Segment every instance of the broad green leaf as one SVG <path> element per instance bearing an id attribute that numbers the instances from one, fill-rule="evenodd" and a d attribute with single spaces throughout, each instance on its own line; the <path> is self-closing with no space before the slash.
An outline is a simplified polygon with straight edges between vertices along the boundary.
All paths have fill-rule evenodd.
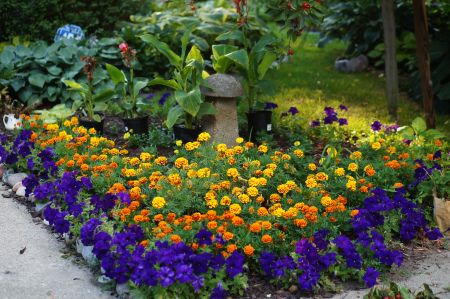
<path id="1" fill-rule="evenodd" d="M 126 83 L 127 81 L 127 79 L 125 75 L 121 70 L 114 66 L 110 64 L 106 64 L 106 68 L 111 78 L 111 79 L 116 85 L 120 83 Z"/>
<path id="2" fill-rule="evenodd" d="M 174 53 L 166 43 L 162 42 L 160 42 L 155 36 L 148 34 L 146 34 L 139 37 L 143 40 L 143 41 L 152 45 L 153 46 L 162 54 L 169 60 L 170 64 L 178 68 L 182 68 L 182 61 L 181 57 Z"/>
<path id="3" fill-rule="evenodd" d="M 93 96 L 93 102 L 97 102 L 106 101 L 110 99 L 111 99 L 114 94 L 114 91 L 112 89 L 108 89 L 104 91 L 97 94 Z"/>
<path id="4" fill-rule="evenodd" d="M 184 110 L 186 112 L 195 117 L 199 111 L 202 100 L 201 92 L 199 87 L 197 87 L 189 92 L 186 92 L 178 90 L 177 90 L 174 95 L 177 102 Z"/>
<path id="5" fill-rule="evenodd" d="M 142 80 L 135 82 L 135 83 L 133 87 L 133 97 L 136 98 L 139 94 L 139 93 L 143 88 L 147 86 L 148 82 L 148 80 L 144 79 L 146 80 Z"/>
<path id="6" fill-rule="evenodd" d="M 234 62 L 239 66 L 247 70 L 249 69 L 249 58 L 247 52 L 243 49 L 239 49 L 241 50 L 235 51 L 225 55 L 228 59 L 230 59 Z"/>
<path id="7" fill-rule="evenodd" d="M 234 40 L 238 41 L 243 42 L 244 38 L 244 36 L 242 32 L 238 30 L 236 30 L 232 31 L 226 32 L 217 36 L 216 41 L 223 41 Z"/>
<path id="8" fill-rule="evenodd" d="M 82 85 L 72 80 L 63 80 L 64 84 L 70 88 L 74 90 L 80 90 L 82 89 Z"/>
<path id="9" fill-rule="evenodd" d="M 187 28 L 187 29 L 184 33 L 181 39 L 181 47 L 182 51 L 181 56 L 181 61 L 183 62 L 185 61 L 185 57 L 188 43 L 192 32 L 192 28 Z"/>
<path id="10" fill-rule="evenodd" d="M 148 83 L 148 86 L 161 85 L 172 88 L 176 90 L 180 90 L 182 89 L 179 83 L 172 79 L 171 80 L 167 80 L 160 78 L 156 78 Z"/>
<path id="11" fill-rule="evenodd" d="M 62 69 L 56 66 L 51 66 L 47 68 L 47 70 L 51 75 L 58 76 L 60 73 L 61 75 Z"/>
<path id="12" fill-rule="evenodd" d="M 266 73 L 272 64 L 276 59 L 277 57 L 274 53 L 270 52 L 266 52 L 261 62 L 258 66 L 258 74 L 259 80 L 262 80 L 264 77 Z"/>
<path id="13" fill-rule="evenodd" d="M 213 57 L 217 59 L 220 57 L 230 53 L 238 50 L 239 48 L 236 46 L 230 45 L 220 44 L 218 45 L 213 45 L 212 48 Z"/>
<path id="14" fill-rule="evenodd" d="M 200 120 L 203 116 L 208 115 L 213 115 L 217 113 L 217 110 L 213 104 L 209 102 L 203 102 L 201 105 L 199 110 L 197 114 L 197 116 Z"/>
<path id="15" fill-rule="evenodd" d="M 430 129 L 422 133 L 422 135 L 426 138 L 429 139 L 437 139 L 443 138 L 447 137 L 441 132 L 435 129 Z"/>
<path id="16" fill-rule="evenodd" d="M 32 74 L 28 79 L 29 83 L 34 86 L 36 86 L 40 88 L 43 88 L 45 84 L 46 80 L 46 75 L 39 73 L 34 73 L 36 74 Z"/>
<path id="17" fill-rule="evenodd" d="M 254 45 L 251 51 L 251 53 L 257 53 L 263 51 L 264 51 L 267 46 L 276 42 L 277 42 L 277 38 L 271 35 L 266 35 L 262 37 L 261 37 L 259 41 Z"/>
<path id="18" fill-rule="evenodd" d="M 426 129 L 426 123 L 424 119 L 420 117 L 418 117 L 414 119 L 412 123 L 412 127 L 417 133 L 421 133 L 425 131 Z"/>
<path id="19" fill-rule="evenodd" d="M 93 120 L 97 122 L 101 122 L 101 116 L 97 114 L 94 114 L 93 116 Z"/>
<path id="20" fill-rule="evenodd" d="M 188 62 L 192 60 L 194 60 L 200 62 L 202 65 L 204 62 L 204 60 L 199 49 L 194 45 L 189 52 L 186 58 L 187 63 Z"/>
<path id="21" fill-rule="evenodd" d="M 178 106 L 175 106 L 169 110 L 166 121 L 166 125 L 168 128 L 172 128 L 177 122 L 180 117 L 184 114 L 184 111 L 182 107 Z"/>

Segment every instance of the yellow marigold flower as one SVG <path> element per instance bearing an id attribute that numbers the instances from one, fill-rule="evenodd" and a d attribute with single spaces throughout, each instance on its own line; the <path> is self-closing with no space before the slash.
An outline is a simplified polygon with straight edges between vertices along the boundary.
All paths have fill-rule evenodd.
<path id="1" fill-rule="evenodd" d="M 381 147 L 381 143 L 379 142 L 375 142 L 371 144 L 372 149 L 377 150 L 379 150 Z"/>
<path id="2" fill-rule="evenodd" d="M 263 172 L 264 176 L 271 178 L 272 176 L 273 178 L 274 172 L 272 169 L 268 168 L 266 168 L 266 170 L 265 168 Z"/>
<path id="3" fill-rule="evenodd" d="M 162 166 L 167 165 L 168 161 L 168 159 L 164 156 L 160 156 L 158 157 L 153 161 L 157 164 Z"/>
<path id="4" fill-rule="evenodd" d="M 264 186 L 268 185 L 267 184 L 267 179 L 263 177 L 262 177 L 258 179 L 259 183 L 259 185 Z"/>
<path id="5" fill-rule="evenodd" d="M 356 152 L 353 152 L 350 156 L 351 159 L 356 160 L 361 159 L 362 155 L 362 153 L 358 151 L 354 151 Z"/>
<path id="6" fill-rule="evenodd" d="M 71 126 L 71 122 L 69 120 L 65 120 L 67 121 L 64 121 L 63 125 L 67 127 L 70 127 Z"/>
<path id="7" fill-rule="evenodd" d="M 233 149 L 236 154 L 242 154 L 244 152 L 244 148 L 240 146 L 235 146 Z"/>
<path id="8" fill-rule="evenodd" d="M 315 177 L 317 179 L 315 180 L 322 181 L 326 181 L 328 180 L 328 176 L 327 174 L 323 172 L 318 172 L 320 173 L 317 173 Z"/>
<path id="9" fill-rule="evenodd" d="M 268 149 L 269 148 L 265 145 L 261 145 L 258 147 L 258 151 L 261 153 L 267 153 Z"/>
<path id="10" fill-rule="evenodd" d="M 345 175 L 345 169 L 341 167 L 339 168 L 337 168 L 334 173 L 338 176 L 342 176 Z"/>
<path id="11" fill-rule="evenodd" d="M 251 197 L 255 197 L 259 194 L 259 190 L 255 187 L 249 187 L 247 190 L 247 194 L 251 196 Z"/>
<path id="12" fill-rule="evenodd" d="M 325 207 L 327 207 L 333 204 L 333 203 L 332 199 L 328 196 L 325 196 L 321 198 L 321 204 Z"/>
<path id="13" fill-rule="evenodd" d="M 305 183 L 308 188 L 314 188 L 318 186 L 316 185 L 318 185 L 316 180 L 315 179 L 311 177 L 312 178 L 308 178 L 305 182 Z"/>
<path id="14" fill-rule="evenodd" d="M 283 154 L 282 156 L 282 160 L 291 160 L 291 156 L 287 154 Z"/>
<path id="15" fill-rule="evenodd" d="M 130 132 L 126 132 L 125 134 L 124 132 L 123 139 L 125 139 L 126 140 L 130 138 L 131 135 Z"/>
<path id="16" fill-rule="evenodd" d="M 308 164 L 308 166 L 309 170 L 314 171 L 318 168 L 317 167 L 314 163 L 312 163 Z"/>
<path id="17" fill-rule="evenodd" d="M 233 187 L 232 192 L 232 194 L 237 196 L 241 194 L 242 194 L 242 189 L 238 187 Z"/>
<path id="18" fill-rule="evenodd" d="M 298 187 L 296 183 L 294 181 L 290 180 L 289 179 L 286 183 L 286 184 L 290 190 L 293 190 L 297 188 Z"/>
<path id="19" fill-rule="evenodd" d="M 246 194 L 240 194 L 238 197 L 238 198 L 240 202 L 245 204 L 250 202 L 250 197 Z"/>
<path id="20" fill-rule="evenodd" d="M 209 140 L 211 138 L 210 134 L 206 132 L 201 132 L 203 133 L 200 133 L 197 139 L 197 141 L 201 142 L 205 142 Z"/>
<path id="21" fill-rule="evenodd" d="M 158 195 L 158 197 L 154 197 L 152 201 L 152 204 L 153 208 L 158 209 L 160 209 L 164 207 L 166 203 L 165 199 L 163 197 L 159 197 Z"/>
<path id="22" fill-rule="evenodd" d="M 386 151 L 388 154 L 392 154 L 396 153 L 396 148 L 393 146 L 389 146 L 386 150 Z"/>
<path id="23" fill-rule="evenodd" d="M 224 205 L 229 206 L 231 203 L 231 201 L 230 197 L 226 196 L 223 196 L 221 199 L 220 204 L 226 206 Z"/>
<path id="24" fill-rule="evenodd" d="M 248 181 L 248 185 L 251 187 L 255 187 L 259 185 L 259 179 L 255 177 L 251 177 Z"/>
<path id="25" fill-rule="evenodd" d="M 89 134 L 94 135 L 97 133 L 96 129 L 94 128 L 90 128 L 88 131 Z"/>
<path id="26" fill-rule="evenodd" d="M 128 150 L 124 149 L 121 149 L 119 152 L 120 155 L 127 155 L 128 154 Z"/>
<path id="27" fill-rule="evenodd" d="M 222 143 L 220 144 L 219 144 L 216 146 L 216 150 L 219 152 L 225 152 L 227 149 L 227 145 Z"/>
<path id="28" fill-rule="evenodd" d="M 253 160 L 249 163 L 252 165 L 256 167 L 260 167 L 261 163 L 259 160 Z"/>
<path id="29" fill-rule="evenodd" d="M 294 151 L 294 155 L 298 158 L 302 158 L 304 156 L 304 152 L 302 150 L 298 149 L 297 149 L 295 150 Z"/>
<path id="30" fill-rule="evenodd" d="M 227 171 L 227 176 L 235 178 L 239 176 L 239 173 L 237 169 L 235 168 L 229 168 Z"/>
<path id="31" fill-rule="evenodd" d="M 355 163 L 350 163 L 348 166 L 348 170 L 355 172 L 357 171 L 358 167 L 359 166 Z"/>
<path id="32" fill-rule="evenodd" d="M 294 146 L 300 146 L 301 144 L 301 142 L 299 141 L 295 141 L 294 144 Z"/>
<path id="33" fill-rule="evenodd" d="M 140 155 L 140 160 L 143 162 L 148 162 L 151 158 L 151 154 L 147 152 L 142 152 Z"/>
<path id="34" fill-rule="evenodd" d="M 218 205 L 218 201 L 216 199 L 212 199 L 212 200 L 207 201 L 207 203 L 206 203 L 208 207 L 212 209 L 217 207 Z"/>
<path id="35" fill-rule="evenodd" d="M 282 184 L 277 186 L 277 192 L 281 194 L 286 195 L 290 190 L 289 186 L 285 184 Z"/>
<path id="36" fill-rule="evenodd" d="M 278 217 L 282 217 L 285 211 L 283 211 L 285 210 L 281 208 L 277 208 L 275 209 L 270 213 L 274 216 Z"/>
<path id="37" fill-rule="evenodd" d="M 205 195 L 204 197 L 206 201 L 213 200 L 211 199 L 216 199 L 216 195 L 215 192 L 211 191 L 208 191 Z"/>
<path id="38" fill-rule="evenodd" d="M 229 211 L 234 214 L 237 215 L 241 213 L 242 209 L 240 205 L 238 204 L 231 204 L 229 207 Z"/>
<path id="39" fill-rule="evenodd" d="M 356 191 L 356 181 L 354 180 L 348 180 L 346 184 L 346 188 L 351 191 L 354 191 L 352 192 Z"/>
<path id="40" fill-rule="evenodd" d="M 241 137 L 237 137 L 235 141 L 236 141 L 237 144 L 240 144 L 244 142 L 244 139 Z"/>
<path id="41" fill-rule="evenodd" d="M 171 174 L 168 176 L 168 180 L 171 185 L 173 186 L 177 186 L 181 185 L 181 178 L 179 174 L 175 173 L 176 174 Z"/>
<path id="42" fill-rule="evenodd" d="M 197 176 L 200 178 L 206 178 L 210 177 L 210 169 L 208 168 L 202 168 L 197 171 Z"/>
<path id="43" fill-rule="evenodd" d="M 130 159 L 129 162 L 130 164 L 134 166 L 139 165 L 140 161 L 139 158 L 135 157 L 134 157 Z"/>

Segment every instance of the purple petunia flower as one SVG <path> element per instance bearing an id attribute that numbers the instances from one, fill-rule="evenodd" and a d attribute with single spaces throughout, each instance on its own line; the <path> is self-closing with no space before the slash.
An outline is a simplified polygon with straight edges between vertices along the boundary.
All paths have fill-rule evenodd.
<path id="1" fill-rule="evenodd" d="M 243 272 L 243 266 L 245 261 L 245 257 L 240 253 L 238 251 L 234 251 L 228 258 L 226 261 L 226 271 L 230 278 L 234 278 L 237 275 Z"/>
<path id="2" fill-rule="evenodd" d="M 380 131 L 382 127 L 381 121 L 380 123 L 377 119 L 376 121 L 374 121 L 371 125 L 371 129 L 375 132 Z"/>
<path id="3" fill-rule="evenodd" d="M 266 102 L 265 105 L 264 110 L 270 110 L 275 109 L 279 106 L 275 103 L 271 102 Z"/>
<path id="4" fill-rule="evenodd" d="M 171 94 L 170 92 L 167 92 L 163 93 L 158 101 L 158 104 L 162 106 L 163 105 L 164 105 L 170 96 Z"/>
<path id="5" fill-rule="evenodd" d="M 217 286 L 214 288 L 210 296 L 210 299 L 222 299 L 226 298 L 227 294 L 223 287 L 221 282 L 218 282 Z"/>
<path id="6" fill-rule="evenodd" d="M 320 122 L 318 119 L 316 120 L 311 121 L 310 126 L 313 127 L 319 127 L 321 123 Z"/>
<path id="7" fill-rule="evenodd" d="M 201 229 L 195 236 L 198 240 L 198 242 L 199 246 L 206 245 L 211 245 L 212 243 L 212 239 L 211 241 L 212 234 L 209 230 L 203 229 Z"/>
<path id="8" fill-rule="evenodd" d="M 338 121 L 340 126 L 347 125 L 348 125 L 348 123 L 347 119 L 343 118 L 339 118 Z"/>
<path id="9" fill-rule="evenodd" d="M 295 115 L 299 113 L 299 110 L 294 106 L 293 106 L 289 108 L 288 113 L 292 114 L 290 115 Z"/>
<path id="10" fill-rule="evenodd" d="M 377 270 L 371 267 L 368 267 L 365 274 L 364 273 L 363 279 L 367 287 L 371 288 L 372 287 L 376 284 L 376 281 L 378 277 L 380 274 Z"/>
<path id="11" fill-rule="evenodd" d="M 348 111 L 348 107 L 342 104 L 340 104 L 339 107 L 340 110 L 343 111 Z"/>

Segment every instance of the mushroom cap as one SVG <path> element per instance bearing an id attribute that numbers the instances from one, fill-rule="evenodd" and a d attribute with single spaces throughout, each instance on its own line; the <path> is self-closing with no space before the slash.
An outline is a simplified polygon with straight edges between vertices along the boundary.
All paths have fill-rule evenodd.
<path id="1" fill-rule="evenodd" d="M 212 97 L 227 98 L 236 98 L 241 96 L 245 93 L 241 84 L 234 76 L 225 74 L 214 74 L 205 79 L 205 85 L 208 87 L 202 87 L 202 93 L 206 96 Z"/>

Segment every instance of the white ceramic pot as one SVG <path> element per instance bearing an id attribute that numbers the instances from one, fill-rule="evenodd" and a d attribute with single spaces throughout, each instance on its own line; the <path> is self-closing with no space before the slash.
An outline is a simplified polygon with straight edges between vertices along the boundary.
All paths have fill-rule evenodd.
<path id="1" fill-rule="evenodd" d="M 3 116 L 3 122 L 6 130 L 13 130 L 16 128 L 20 127 L 21 119 L 22 118 L 15 118 L 15 115 L 13 114 L 7 114 Z"/>

